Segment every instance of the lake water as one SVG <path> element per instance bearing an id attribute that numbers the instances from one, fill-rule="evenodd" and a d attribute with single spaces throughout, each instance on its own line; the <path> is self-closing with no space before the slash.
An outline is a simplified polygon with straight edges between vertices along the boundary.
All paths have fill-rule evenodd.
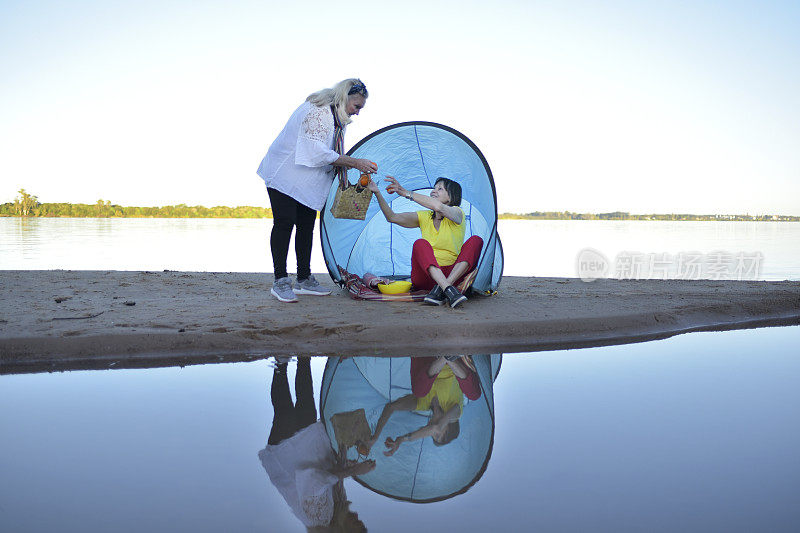
<path id="1" fill-rule="evenodd" d="M 799 326 L 719 333 L 697 333 L 649 343 L 588 349 L 505 355 L 493 389 L 494 436 L 485 470 L 465 493 L 434 503 L 406 503 L 380 494 L 349 479 L 343 483 L 352 508 L 370 531 L 663 531 L 708 532 L 797 531 L 800 524 L 800 423 L 800 383 Z M 9 532 L 184 531 L 288 532 L 305 530 L 268 477 L 257 455 L 266 443 L 274 418 L 269 392 L 274 370 L 269 361 L 172 368 L 0 376 L 0 474 L 0 530 Z M 313 358 L 311 366 L 317 403 L 326 358 Z M 452 443 L 431 450 L 443 453 L 470 444 L 459 439 L 480 438 L 464 430 Z M 443 478 L 460 466 L 451 464 L 434 473 Z M 294 362 L 288 365 L 291 385 L 297 366 Z M 383 434 L 370 456 L 381 453 Z"/>
<path id="2" fill-rule="evenodd" d="M 272 266 L 268 246 L 271 219 L 112 219 L 0 218 L 0 269 L 153 270 L 272 272 Z M 521 276 L 578 277 L 576 261 L 581 250 L 591 248 L 605 255 L 612 265 L 620 253 L 644 261 L 651 257 L 664 260 L 664 253 L 671 268 L 665 276 L 675 278 L 679 254 L 713 260 L 717 251 L 729 255 L 731 260 L 742 255 L 749 259 L 760 253 L 759 270 L 745 279 L 800 280 L 800 223 L 776 222 L 542 221 L 500 220 L 499 226 L 505 257 L 504 275 Z M 312 271 L 327 272 L 321 252 L 317 232 L 312 258 Z M 665 277 L 654 270 L 642 270 L 639 277 Z M 289 271 L 293 269 L 293 256 L 289 254 Z M 713 277 L 701 271 L 697 277 Z"/>
<path id="3" fill-rule="evenodd" d="M 469 531 L 797 531 L 800 527 L 800 386 L 800 326 L 684 335 L 661 341 L 611 347 L 504 355 L 496 381 L 484 388 L 494 425 L 483 471 L 466 474 L 465 492 L 434 503 L 404 503 L 348 478 L 344 484 L 352 508 L 370 531 L 440 530 Z M 0 376 L 0 531 L 269 531 L 305 531 L 259 461 L 274 422 L 270 395 L 275 365 L 265 361 L 172 368 Z M 0 218 L 0 269 L 272 271 L 267 246 L 271 220 L 31 219 Z M 615 262 L 619 257 L 700 255 L 707 259 L 722 251 L 729 256 L 761 254 L 756 279 L 800 279 L 800 223 L 500 221 L 507 275 L 576 277 L 578 254 L 588 248 Z M 429 436 L 417 443 L 442 457 L 485 444 L 487 436 L 469 428 L 467 418 L 481 400 L 463 406 L 462 432 L 453 442 L 435 448 Z M 460 459 L 417 470 L 420 480 L 457 479 L 468 462 Z M 397 478 L 397 469 L 381 459 L 383 433 L 370 454 L 379 461 L 373 475 L 376 484 Z M 311 361 L 316 403 L 323 399 L 321 383 L 328 359 L 320 357 Z M 380 381 L 368 359 L 345 360 L 372 385 Z M 326 272 L 317 242 L 311 264 L 315 272 Z M 379 404 L 365 411 L 374 430 Z M 288 367 L 290 385 L 298 367 L 294 361 Z"/>

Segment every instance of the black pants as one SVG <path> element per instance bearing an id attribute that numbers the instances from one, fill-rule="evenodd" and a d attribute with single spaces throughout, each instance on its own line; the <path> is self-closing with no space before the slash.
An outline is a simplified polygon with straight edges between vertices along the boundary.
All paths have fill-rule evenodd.
<path id="1" fill-rule="evenodd" d="M 286 264 L 290 240 L 293 228 L 296 227 L 295 238 L 295 248 L 297 264 L 297 281 L 307 279 L 311 274 L 310 264 L 313 241 L 313 232 L 317 215 L 316 211 L 302 204 L 293 198 L 272 188 L 267 188 L 273 215 L 273 225 L 270 241 L 275 280 L 288 276 Z"/>
<path id="2" fill-rule="evenodd" d="M 273 374 L 271 390 L 271 399 L 274 411 L 273 423 L 268 440 L 269 445 L 277 444 L 317 421 L 317 412 L 313 394 L 313 384 L 309 357 L 298 357 L 295 385 L 296 404 L 292 403 L 285 365 L 280 365 L 284 368 L 276 368 Z"/>

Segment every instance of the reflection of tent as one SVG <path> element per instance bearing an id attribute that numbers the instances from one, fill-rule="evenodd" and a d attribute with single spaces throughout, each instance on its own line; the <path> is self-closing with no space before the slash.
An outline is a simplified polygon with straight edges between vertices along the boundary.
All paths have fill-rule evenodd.
<path id="1" fill-rule="evenodd" d="M 454 441 L 442 446 L 436 446 L 430 437 L 402 444 L 397 452 L 389 458 L 383 455 L 383 442 L 387 436 L 397 436 L 408 433 L 425 425 L 428 419 L 427 414 L 413 411 L 394 413 L 372 449 L 370 457 L 376 460 L 376 469 L 357 480 L 365 486 L 378 493 L 405 501 L 426 502 L 442 500 L 464 492 L 481 477 L 490 457 L 493 442 L 494 426 L 493 381 L 499 371 L 502 355 L 473 355 L 482 393 L 477 401 L 466 400 L 460 420 L 460 434 Z M 332 356 L 326 365 L 320 397 L 321 415 L 332 443 L 336 441 L 331 419 L 334 414 L 364 408 L 370 425 L 373 429 L 386 403 L 411 393 L 410 370 L 410 358 L 359 357 L 342 360 Z M 349 448 L 348 458 L 357 458 L 355 448 Z"/>
<path id="2" fill-rule="evenodd" d="M 381 178 L 386 175 L 396 176 L 406 188 L 424 194 L 429 194 L 438 176 L 448 177 L 460 183 L 463 192 L 462 207 L 468 220 L 465 239 L 473 235 L 482 236 L 484 244 L 473 288 L 483 291 L 496 288 L 502 276 L 503 254 L 497 230 L 497 213 L 495 185 L 487 162 L 476 146 L 462 134 L 446 126 L 427 122 L 407 122 L 386 127 L 371 134 L 363 139 L 347 153 L 353 157 L 370 159 L 378 163 Z M 414 240 L 420 237 L 419 230 L 403 228 L 388 223 L 382 215 L 375 198 L 370 204 L 364 221 L 333 218 L 329 208 L 335 196 L 338 183 L 336 179 L 330 189 L 320 226 L 322 246 L 328 270 L 335 281 L 341 281 L 338 266 L 360 276 L 367 272 L 386 277 L 410 277 L 410 249 Z M 420 210 L 420 205 L 395 195 L 384 195 L 396 212 Z M 357 183 L 359 172 L 351 168 L 348 173 L 349 183 Z"/>

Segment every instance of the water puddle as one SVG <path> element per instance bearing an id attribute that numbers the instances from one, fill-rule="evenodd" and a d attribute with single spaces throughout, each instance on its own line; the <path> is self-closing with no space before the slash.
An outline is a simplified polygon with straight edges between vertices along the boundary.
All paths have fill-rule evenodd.
<path id="1" fill-rule="evenodd" d="M 800 355 L 800 326 L 684 335 L 656 342 L 586 349 L 445 359 L 296 357 L 284 365 L 273 360 L 181 367 L 0 376 L 0 531 L 305 531 L 308 524 L 326 523 L 341 531 L 486 530 L 792 531 L 800 521 L 796 500 L 800 487 Z"/>

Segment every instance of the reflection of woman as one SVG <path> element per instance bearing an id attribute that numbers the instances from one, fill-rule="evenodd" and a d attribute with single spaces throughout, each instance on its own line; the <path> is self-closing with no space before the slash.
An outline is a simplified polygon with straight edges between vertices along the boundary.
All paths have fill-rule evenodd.
<path id="1" fill-rule="evenodd" d="M 365 530 L 356 513 L 350 511 L 342 481 L 345 477 L 364 474 L 375 468 L 374 461 L 356 462 L 345 462 L 334 456 L 329 439 L 322 422 L 317 419 L 309 357 L 299 357 L 295 383 L 296 404 L 292 403 L 286 371 L 287 363 L 278 363 L 273 374 L 271 397 L 274 410 L 273 424 L 266 447 L 259 452 L 259 457 L 270 479 L 297 517 L 311 530 L 318 527 L 328 527 L 344 531 L 360 531 Z"/>
<path id="2" fill-rule="evenodd" d="M 387 449 L 384 454 L 388 456 L 394 454 L 402 443 L 416 440 L 430 436 L 436 446 L 443 446 L 455 439 L 460 433 L 459 419 L 462 412 L 464 395 L 471 400 L 477 400 L 481 395 L 480 384 L 477 374 L 458 357 L 411 357 L 411 373 L 412 393 L 387 404 L 384 408 L 371 439 L 367 444 L 369 448 L 375 443 L 393 413 L 399 411 L 431 411 L 430 417 L 426 425 L 410 433 L 395 438 L 387 437 L 384 443 Z"/>
<path id="3" fill-rule="evenodd" d="M 258 173 L 266 183 L 273 215 L 273 226 L 270 242 L 275 278 L 271 294 L 282 302 L 297 302 L 296 294 L 327 295 L 331 292 L 319 284 L 310 273 L 313 232 L 317 211 L 323 207 L 334 176 L 332 170 L 343 172 L 350 167 L 368 173 L 377 171 L 375 163 L 365 159 L 351 158 L 343 153 L 345 128 L 364 106 L 368 95 L 365 85 L 359 79 L 346 79 L 327 89 L 311 94 L 302 105 L 295 110 L 284 128 L 272 144 L 259 166 Z M 295 250 L 297 258 L 297 284 L 293 287 L 287 273 L 286 261 L 292 229 L 296 227 Z"/>
<path id="4" fill-rule="evenodd" d="M 411 279 L 413 287 L 430 291 L 424 302 L 433 305 L 441 305 L 446 298 L 451 307 L 455 307 L 467 299 L 455 286 L 476 266 L 483 243 L 481 237 L 473 235 L 465 242 L 466 219 L 461 207 L 461 186 L 455 181 L 441 177 L 437 178 L 429 197 L 406 189 L 393 176 L 386 176 L 390 184 L 387 189 L 419 204 L 427 209 L 414 212 L 395 213 L 383 197 L 377 184 L 371 180 L 368 187 L 376 196 L 383 214 L 389 222 L 408 228 L 419 227 L 423 236 L 413 244 L 411 262 Z"/>

